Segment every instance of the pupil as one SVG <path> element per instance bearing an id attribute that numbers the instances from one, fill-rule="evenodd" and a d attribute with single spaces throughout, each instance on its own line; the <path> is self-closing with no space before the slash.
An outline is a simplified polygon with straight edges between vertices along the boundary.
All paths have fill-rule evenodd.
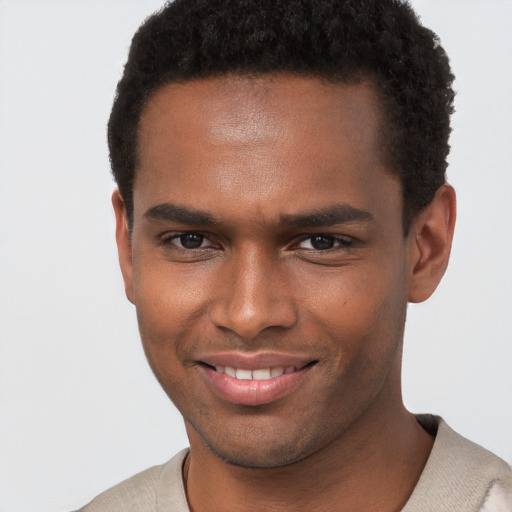
<path id="1" fill-rule="evenodd" d="M 202 235 L 192 234 L 194 233 L 189 233 L 180 236 L 180 242 L 184 248 L 189 249 L 193 249 L 198 248 L 202 245 L 204 237 Z"/>
<path id="2" fill-rule="evenodd" d="M 315 236 L 311 238 L 311 243 L 314 248 L 318 250 L 324 250 L 331 249 L 334 245 L 334 239 L 333 237 L 318 235 L 320 236 Z"/>

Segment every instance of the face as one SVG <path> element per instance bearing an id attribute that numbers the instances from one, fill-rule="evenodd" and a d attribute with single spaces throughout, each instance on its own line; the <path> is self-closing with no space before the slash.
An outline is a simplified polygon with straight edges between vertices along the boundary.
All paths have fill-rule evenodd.
<path id="1" fill-rule="evenodd" d="M 192 437 L 210 448 L 220 459 L 246 467 L 272 467 L 290 464 L 328 448 L 355 425 L 363 425 L 367 418 L 393 411 L 393 404 L 399 400 L 400 356 L 407 297 L 407 239 L 402 232 L 401 185 L 385 166 L 380 137 L 382 120 L 376 94 L 370 83 L 347 85 L 324 83 L 316 79 L 279 76 L 259 78 L 226 77 L 164 86 L 149 100 L 141 118 L 139 137 L 139 160 L 134 189 L 134 223 L 129 257 L 122 263 L 128 297 L 135 304 L 145 352 L 157 379 L 183 415 Z M 123 216 L 122 206 L 117 207 L 118 218 Z"/>

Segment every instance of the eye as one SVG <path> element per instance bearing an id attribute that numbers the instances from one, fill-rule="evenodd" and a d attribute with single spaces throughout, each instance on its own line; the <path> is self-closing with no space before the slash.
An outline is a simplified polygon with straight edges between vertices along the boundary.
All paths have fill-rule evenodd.
<path id="1" fill-rule="evenodd" d="M 303 240 L 299 243 L 299 248 L 304 249 L 320 251 L 323 251 L 331 249 L 346 247 L 350 246 L 352 244 L 352 240 L 348 237 L 337 237 L 329 235 L 318 234 L 316 235 L 312 235 L 307 238 Z"/>
<path id="2" fill-rule="evenodd" d="M 181 233 L 171 236 L 165 237 L 162 241 L 162 245 L 174 245 L 181 249 L 188 250 L 201 249 L 213 247 L 211 241 L 205 236 L 201 234 L 193 232 L 187 232 L 185 233 Z"/>

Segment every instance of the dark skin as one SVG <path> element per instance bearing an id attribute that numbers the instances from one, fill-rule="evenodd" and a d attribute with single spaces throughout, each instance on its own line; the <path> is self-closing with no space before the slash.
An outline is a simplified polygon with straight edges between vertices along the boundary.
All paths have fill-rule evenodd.
<path id="1" fill-rule="evenodd" d="M 407 302 L 422 302 L 434 291 L 447 267 L 455 219 L 455 193 L 449 185 L 441 186 L 432 202 L 415 218 L 408 234 L 403 236 L 401 184 L 385 164 L 385 150 L 380 137 L 383 120 L 377 95 L 370 81 L 351 85 L 325 83 L 315 79 L 274 75 L 260 78 L 225 77 L 164 86 L 149 100 L 143 112 L 139 130 L 139 160 L 134 189 L 134 227 L 130 237 L 123 200 L 118 192 L 113 193 L 120 261 L 128 299 L 135 304 L 145 353 L 157 379 L 184 417 L 191 448 L 183 472 L 192 511 L 259 511 L 263 507 L 278 511 L 397 511 L 406 503 L 428 458 L 433 441 L 402 404 L 400 379 L 403 332 Z M 212 368 L 225 360 L 264 368 L 295 360 L 291 377 L 281 376 L 238 392 L 236 381 Z"/>

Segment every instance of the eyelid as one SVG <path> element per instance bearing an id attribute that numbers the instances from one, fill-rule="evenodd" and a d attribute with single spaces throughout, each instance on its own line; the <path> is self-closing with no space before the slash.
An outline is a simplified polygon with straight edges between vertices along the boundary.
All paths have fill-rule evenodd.
<path id="1" fill-rule="evenodd" d="M 189 251 L 195 251 L 203 249 L 210 249 L 218 246 L 212 241 L 211 236 L 202 232 L 190 230 L 184 230 L 182 231 L 169 231 L 164 233 L 158 237 L 157 245 L 164 247 L 172 246 L 178 250 Z M 180 246 L 176 242 L 181 236 L 191 234 L 203 237 L 204 238 L 203 242 L 208 241 L 211 243 L 205 247 L 199 247 L 194 249 L 190 249 Z"/>
<path id="2" fill-rule="evenodd" d="M 351 246 L 354 242 L 354 238 L 347 235 L 336 235 L 328 233 L 313 233 L 302 236 L 299 240 L 295 245 L 300 249 L 303 249 L 318 252 L 327 252 L 347 248 Z M 322 237 L 329 238 L 334 240 L 335 244 L 332 248 L 326 249 L 317 249 L 311 246 L 307 248 L 300 247 L 300 244 L 308 240 L 310 240 L 315 237 Z"/>
<path id="3" fill-rule="evenodd" d="M 200 231 L 188 230 L 183 230 L 179 231 L 167 231 L 158 236 L 156 245 L 164 247 L 172 246 L 178 250 L 187 251 L 194 251 L 218 248 L 219 244 L 211 234 Z M 317 253 L 348 249 L 354 243 L 355 239 L 348 235 L 340 235 L 328 233 L 316 232 L 301 235 L 296 242 L 295 241 L 289 249 L 301 249 Z M 195 248 L 186 248 L 175 242 L 183 236 L 188 234 L 196 235 L 204 238 L 203 243 L 206 241 L 208 245 Z M 307 248 L 299 246 L 304 242 L 310 240 L 315 237 L 323 237 L 331 239 L 335 242 L 333 247 L 326 249 L 317 249 L 312 246 Z"/>

